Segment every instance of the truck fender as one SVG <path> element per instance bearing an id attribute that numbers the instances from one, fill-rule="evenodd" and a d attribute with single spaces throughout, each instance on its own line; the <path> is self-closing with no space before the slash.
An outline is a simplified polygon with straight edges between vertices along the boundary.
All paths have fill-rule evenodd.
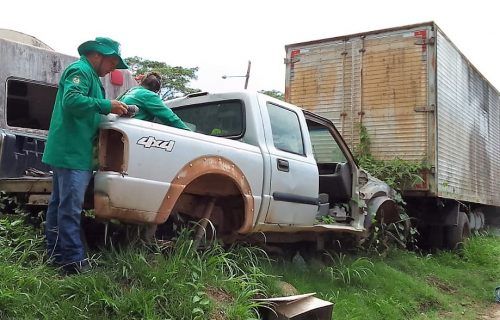
<path id="1" fill-rule="evenodd" d="M 229 180 L 236 186 L 238 192 L 242 197 L 244 205 L 244 215 L 242 223 L 236 232 L 241 233 L 246 233 L 250 231 L 252 227 L 254 211 L 254 200 L 249 182 L 239 167 L 230 160 L 220 156 L 210 155 L 200 157 L 193 160 L 188 163 L 179 171 L 171 182 L 171 185 L 162 202 L 155 223 L 160 224 L 166 221 L 180 197 L 187 187 L 191 188 L 190 184 L 199 178 L 209 175 L 217 175 Z M 211 180 L 206 179 L 203 187 L 196 188 L 196 194 L 205 195 L 214 197 L 226 195 L 227 192 L 236 192 L 209 185 Z"/>

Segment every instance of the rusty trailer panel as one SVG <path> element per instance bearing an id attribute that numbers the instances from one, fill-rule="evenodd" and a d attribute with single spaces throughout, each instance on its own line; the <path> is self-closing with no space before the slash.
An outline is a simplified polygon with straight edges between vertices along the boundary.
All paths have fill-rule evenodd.
<path id="1" fill-rule="evenodd" d="M 287 75 L 286 98 L 291 102 L 328 118 L 333 121 L 352 149 L 359 143 L 359 124 L 368 127 L 372 143 L 371 150 L 375 156 L 382 159 L 390 159 L 396 156 L 410 160 L 421 160 L 427 157 L 428 130 L 426 113 L 414 111 L 426 108 L 428 104 L 428 58 L 427 53 L 419 43 L 423 29 L 419 26 L 411 30 L 398 30 L 382 34 L 363 35 L 353 38 L 344 38 L 325 43 L 315 43 L 310 47 L 289 49 L 290 62 L 287 66 Z"/>
<path id="2" fill-rule="evenodd" d="M 287 55 L 290 62 L 287 66 L 286 97 L 288 101 L 319 114 L 332 120 L 353 150 L 359 141 L 359 125 L 362 124 L 369 129 L 372 144 L 371 149 L 375 156 L 382 159 L 390 159 L 396 157 L 411 160 L 424 160 L 427 156 L 428 135 L 427 114 L 413 110 L 427 108 L 428 66 L 427 53 L 418 42 L 421 38 L 422 26 L 412 30 L 399 30 L 386 34 L 374 34 L 352 38 L 344 38 L 325 43 L 316 43 L 306 47 L 290 48 Z"/>
<path id="3" fill-rule="evenodd" d="M 359 129 L 362 124 L 367 130 L 371 140 L 371 152 L 376 158 L 387 160 L 397 157 L 406 160 L 427 162 L 432 168 L 425 178 L 426 183 L 415 189 L 426 191 L 425 196 L 436 196 L 491 205 L 500 205 L 500 186 L 492 180 L 500 173 L 500 117 L 498 92 L 469 62 L 433 22 L 419 24 L 295 44 L 286 45 L 286 78 L 285 97 L 287 101 L 319 114 L 329 119 L 336 125 L 351 149 L 355 149 L 359 141 Z"/>

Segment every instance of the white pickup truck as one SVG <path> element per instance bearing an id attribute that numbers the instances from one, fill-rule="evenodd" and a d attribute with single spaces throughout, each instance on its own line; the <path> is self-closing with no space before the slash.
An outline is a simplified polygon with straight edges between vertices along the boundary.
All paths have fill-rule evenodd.
<path id="1" fill-rule="evenodd" d="M 228 241 L 251 236 L 262 237 L 271 242 L 289 242 L 318 239 L 318 234 L 329 235 L 339 232 L 363 233 L 376 215 L 388 221 L 399 219 L 393 191 L 385 183 L 373 178 L 357 166 L 345 142 L 329 120 L 284 102 L 256 92 L 243 91 L 217 94 L 199 93 L 165 102 L 191 128 L 192 132 L 146 121 L 109 116 L 101 127 L 99 139 L 99 153 L 100 167 L 95 176 L 94 189 L 94 204 L 97 217 L 132 223 L 159 225 L 165 223 L 173 214 L 182 215 L 193 220 L 210 220 L 217 232 L 217 238 Z"/>

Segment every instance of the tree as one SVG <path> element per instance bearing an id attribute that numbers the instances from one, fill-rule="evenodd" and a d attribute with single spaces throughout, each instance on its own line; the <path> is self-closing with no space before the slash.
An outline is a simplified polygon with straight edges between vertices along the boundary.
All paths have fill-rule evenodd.
<path id="1" fill-rule="evenodd" d="M 131 68 L 132 74 L 135 76 L 142 75 L 148 72 L 156 71 L 162 76 L 161 87 L 162 98 L 166 99 L 201 91 L 198 89 L 189 87 L 189 81 L 197 79 L 197 75 L 198 67 L 188 68 L 177 66 L 174 67 L 162 62 L 152 60 L 148 60 L 138 56 L 130 57 L 124 59 Z"/>
<path id="2" fill-rule="evenodd" d="M 284 95 L 281 91 L 275 90 L 260 90 L 259 92 L 275 98 L 280 100 L 284 101 Z"/>

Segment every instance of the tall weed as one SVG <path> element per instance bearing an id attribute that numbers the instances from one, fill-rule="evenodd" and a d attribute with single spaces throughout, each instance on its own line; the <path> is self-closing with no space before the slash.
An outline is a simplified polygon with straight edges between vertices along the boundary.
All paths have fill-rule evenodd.
<path id="1" fill-rule="evenodd" d="M 324 253 L 333 261 L 333 266 L 326 267 L 326 272 L 332 280 L 337 280 L 341 282 L 346 285 L 350 285 L 352 281 L 356 280 L 363 280 L 363 278 L 373 273 L 373 268 L 374 264 L 366 257 L 359 257 L 353 260 L 342 253 L 335 253 L 332 255 L 328 252 Z"/>
<path id="2" fill-rule="evenodd" d="M 16 263 L 23 264 L 41 263 L 44 258 L 44 240 L 40 230 L 25 224 L 23 216 L 7 216 L 0 219 L 0 254 L 3 259 Z"/>
<path id="3" fill-rule="evenodd" d="M 495 245 L 492 241 L 493 236 L 489 236 L 486 232 L 481 236 L 474 236 L 469 239 L 466 242 L 462 250 L 462 254 L 464 258 L 468 261 L 481 266 L 485 266 L 495 264 L 499 267 L 500 272 L 500 246 Z"/>
<path id="4" fill-rule="evenodd" d="M 185 230 L 170 244 L 159 242 L 148 245 L 137 243 L 132 246 L 102 248 L 99 255 L 90 259 L 95 268 L 91 273 L 68 277 L 60 277 L 56 270 L 48 267 L 44 261 L 44 246 L 41 231 L 25 224 L 19 217 L 1 217 L 0 222 L 0 295 L 0 319 L 7 319 L 194 319 L 211 319 L 216 312 L 225 315 L 223 319 L 258 319 L 257 309 L 262 305 L 252 299 L 257 296 L 265 296 L 267 286 L 265 282 L 271 278 L 260 269 L 260 263 L 266 261 L 265 255 L 260 249 L 236 246 L 227 250 L 216 243 L 202 250 L 195 250 L 190 232 Z"/>

